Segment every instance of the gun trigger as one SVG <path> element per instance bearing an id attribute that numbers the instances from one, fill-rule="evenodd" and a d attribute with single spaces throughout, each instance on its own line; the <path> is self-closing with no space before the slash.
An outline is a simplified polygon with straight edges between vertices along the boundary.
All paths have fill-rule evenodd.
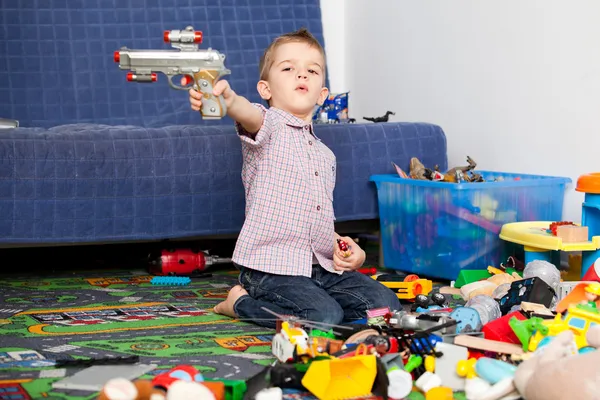
<path id="1" fill-rule="evenodd" d="M 175 77 L 172 75 L 168 75 L 168 82 L 171 87 L 177 90 L 187 90 L 185 87 L 179 86 L 174 83 L 173 83 L 172 79 Z"/>

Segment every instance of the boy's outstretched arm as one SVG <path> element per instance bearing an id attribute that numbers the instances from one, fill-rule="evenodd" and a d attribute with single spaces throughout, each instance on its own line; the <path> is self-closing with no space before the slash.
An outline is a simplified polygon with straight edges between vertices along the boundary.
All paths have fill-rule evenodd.
<path id="1" fill-rule="evenodd" d="M 224 80 L 219 80 L 213 89 L 213 95 L 218 96 L 222 94 L 227 108 L 227 114 L 244 128 L 248 133 L 255 133 L 259 131 L 263 123 L 263 116 L 262 112 L 244 97 L 236 94 L 231 88 L 228 81 Z M 202 94 L 194 89 L 189 90 L 191 109 L 199 111 L 202 105 Z"/>

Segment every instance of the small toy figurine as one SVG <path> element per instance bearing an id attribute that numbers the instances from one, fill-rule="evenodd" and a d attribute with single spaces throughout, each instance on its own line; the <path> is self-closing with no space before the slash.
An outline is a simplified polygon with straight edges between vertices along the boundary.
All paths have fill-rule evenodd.
<path id="1" fill-rule="evenodd" d="M 387 111 L 385 115 L 380 117 L 363 117 L 364 120 L 370 121 L 375 123 L 382 122 L 388 122 L 390 114 L 391 115 L 395 115 L 395 112 L 389 111 Z"/>
<path id="2" fill-rule="evenodd" d="M 595 282 L 587 285 L 585 289 L 585 296 L 588 301 L 582 301 L 581 304 L 593 309 L 594 311 L 598 312 L 597 307 L 596 301 L 600 300 L 600 283 Z"/>
<path id="3" fill-rule="evenodd" d="M 350 248 L 346 242 L 340 239 L 337 239 L 337 242 L 340 249 L 343 253 L 344 258 L 345 257 L 349 257 L 352 254 L 350 250 Z"/>

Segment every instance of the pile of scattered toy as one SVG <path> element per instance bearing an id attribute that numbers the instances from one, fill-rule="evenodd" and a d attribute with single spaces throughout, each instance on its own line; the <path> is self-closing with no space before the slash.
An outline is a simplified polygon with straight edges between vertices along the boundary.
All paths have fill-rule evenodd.
<path id="1" fill-rule="evenodd" d="M 474 171 L 477 165 L 475 161 L 469 157 L 467 157 L 467 165 L 465 166 L 454 167 L 443 173 L 439 170 L 439 166 L 435 165 L 434 169 L 426 168 L 418 158 L 414 157 L 410 160 L 409 170 L 408 174 L 396 164 L 392 162 L 392 164 L 400 177 L 407 179 L 426 180 L 433 181 L 459 183 L 464 182 L 485 182 L 484 178 L 479 174 Z"/>
<path id="2" fill-rule="evenodd" d="M 595 306 L 600 297 L 600 282 L 562 282 L 560 271 L 549 262 L 537 260 L 525 265 L 511 257 L 505 266 L 481 271 L 463 271 L 454 286 L 433 289 L 430 281 L 412 275 L 402 279 L 393 279 L 396 275 L 372 276 L 387 286 L 398 290 L 398 298 L 409 303 L 404 310 L 371 309 L 366 324 L 347 326 L 331 326 L 327 332 L 315 328 L 323 324 L 282 316 L 271 348 L 278 362 L 248 381 L 247 398 L 266 399 L 282 398 L 282 389 L 306 390 L 319 399 L 357 398 L 375 396 L 385 399 L 441 399 L 464 398 L 471 400 L 515 399 L 546 400 L 569 398 L 592 398 L 589 393 L 600 389 L 600 385 L 593 376 L 600 357 L 595 350 L 600 343 L 600 315 Z M 584 386 L 585 378 L 593 383 Z M 460 305 L 448 305 L 458 300 Z M 573 388 L 574 381 L 581 383 Z"/>
<path id="3" fill-rule="evenodd" d="M 330 325 L 272 313 L 277 320 L 277 330 L 272 340 L 272 353 L 277 361 L 235 388 L 226 381 L 207 380 L 192 366 L 179 366 L 150 380 L 110 379 L 104 384 L 98 400 L 221 399 L 281 399 L 290 391 L 300 391 L 325 400 L 373 397 L 385 399 L 443 399 L 464 398 L 471 400 L 523 399 L 529 400 L 580 399 L 591 398 L 600 388 L 595 372 L 600 356 L 595 350 L 600 342 L 600 313 L 596 307 L 600 297 L 600 282 L 562 282 L 560 271 L 551 263 L 539 260 L 525 264 L 511 256 L 506 263 L 483 270 L 463 270 L 451 286 L 441 287 L 416 275 L 380 274 L 371 277 L 396 291 L 404 306 L 402 310 L 369 309 L 367 321 L 351 325 Z"/>

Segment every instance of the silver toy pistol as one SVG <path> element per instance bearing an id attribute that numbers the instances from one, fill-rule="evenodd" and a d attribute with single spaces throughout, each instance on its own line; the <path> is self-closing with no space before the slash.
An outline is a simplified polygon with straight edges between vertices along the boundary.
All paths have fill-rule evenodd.
<path id="1" fill-rule="evenodd" d="M 201 113 L 203 119 L 219 119 L 225 116 L 227 111 L 225 102 L 222 96 L 213 96 L 213 87 L 220 78 L 232 72 L 224 67 L 225 55 L 216 50 L 209 48 L 205 50 L 197 47 L 202 41 L 202 32 L 194 30 L 191 25 L 182 30 L 164 31 L 163 40 L 179 50 L 132 50 L 124 47 L 114 52 L 114 61 L 119 64 L 119 69 L 131 71 L 127 74 L 127 80 L 132 82 L 149 83 L 157 81 L 157 71 L 167 75 L 169 84 L 173 88 L 179 90 L 188 90 L 191 86 L 203 94 Z M 184 78 L 183 86 L 176 85 L 171 79 L 181 74 Z"/>

